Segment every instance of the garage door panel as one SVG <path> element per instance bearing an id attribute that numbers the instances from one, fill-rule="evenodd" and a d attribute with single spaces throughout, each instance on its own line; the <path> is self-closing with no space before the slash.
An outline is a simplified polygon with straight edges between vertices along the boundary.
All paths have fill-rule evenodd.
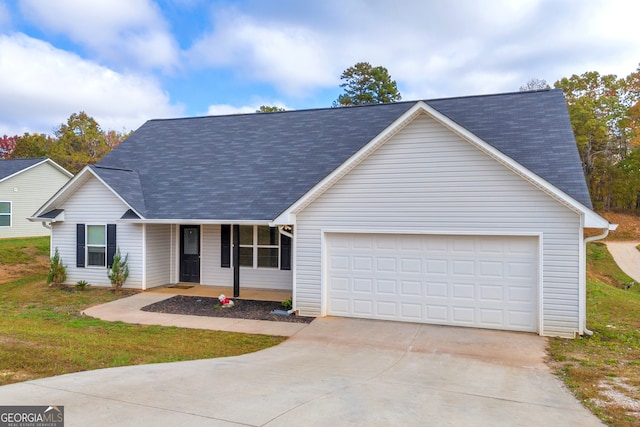
<path id="1" fill-rule="evenodd" d="M 350 271 L 350 257 L 347 255 L 332 255 L 329 260 L 331 270 L 337 270 Z"/>
<path id="2" fill-rule="evenodd" d="M 372 317 L 374 314 L 373 308 L 374 302 L 368 299 L 353 299 L 353 311 L 356 315 L 368 317 Z"/>
<path id="3" fill-rule="evenodd" d="M 373 257 L 355 256 L 351 259 L 353 259 L 353 269 L 355 270 L 367 272 L 371 272 L 373 268 Z"/>
<path id="4" fill-rule="evenodd" d="M 464 325 L 473 325 L 476 323 L 475 318 L 475 308 L 471 307 L 457 306 L 452 306 L 452 314 L 451 321 L 453 324 Z"/>
<path id="5" fill-rule="evenodd" d="M 531 237 L 389 235 L 328 234 L 326 239 L 328 251 L 327 278 L 327 308 L 330 315 L 347 316 L 528 331 L 536 331 L 538 239 Z"/>
<path id="6" fill-rule="evenodd" d="M 417 297 L 422 296 L 422 291 L 423 287 L 421 281 L 401 281 L 401 295 L 409 296 L 411 297 L 415 296 Z"/>
<path id="7" fill-rule="evenodd" d="M 442 297 L 446 298 L 449 294 L 449 283 L 442 283 L 434 282 L 427 280 L 425 285 L 426 289 L 426 297 Z"/>
<path id="8" fill-rule="evenodd" d="M 423 317 L 422 311 L 422 304 L 416 303 L 401 303 L 400 308 L 403 319 L 412 321 L 416 322 L 420 322 Z"/>
<path id="9" fill-rule="evenodd" d="M 329 302 L 332 308 L 332 313 L 339 316 L 348 316 L 351 314 L 350 299 L 344 298 L 340 298 L 332 297 Z"/>
<path id="10" fill-rule="evenodd" d="M 496 302 L 500 303 L 504 302 L 504 287 L 497 285 L 485 285 L 479 284 L 479 300 L 485 302 Z"/>
<path id="11" fill-rule="evenodd" d="M 452 295 L 454 303 L 460 300 L 475 300 L 475 293 L 476 285 L 473 283 L 454 283 L 452 287 L 453 293 Z"/>
<path id="12" fill-rule="evenodd" d="M 432 275 L 440 274 L 441 275 L 448 275 L 448 261 L 440 259 L 425 259 L 426 269 L 425 273 Z"/>
<path id="13" fill-rule="evenodd" d="M 350 280 L 348 277 L 342 277 L 332 276 L 329 281 L 329 289 L 331 293 L 339 292 L 340 291 L 345 291 L 345 292 L 349 290 L 349 286 Z"/>
<path id="14" fill-rule="evenodd" d="M 478 262 L 479 266 L 479 276 L 483 277 L 494 278 L 500 278 L 504 277 L 504 266 L 503 262 L 499 261 L 482 261 L 482 260 Z"/>
<path id="15" fill-rule="evenodd" d="M 432 323 L 445 324 L 449 319 L 449 307 L 446 305 L 426 304 L 426 314 L 425 319 L 426 323 Z"/>
<path id="16" fill-rule="evenodd" d="M 377 280 L 376 285 L 376 290 L 379 295 L 384 295 L 395 296 L 397 293 L 397 280 Z"/>
<path id="17" fill-rule="evenodd" d="M 504 311 L 497 309 L 479 309 L 480 324 L 486 327 L 501 327 L 504 323 Z"/>
<path id="18" fill-rule="evenodd" d="M 371 294 L 373 290 L 373 279 L 369 278 L 354 278 L 352 282 L 353 286 L 353 293 L 364 293 Z"/>

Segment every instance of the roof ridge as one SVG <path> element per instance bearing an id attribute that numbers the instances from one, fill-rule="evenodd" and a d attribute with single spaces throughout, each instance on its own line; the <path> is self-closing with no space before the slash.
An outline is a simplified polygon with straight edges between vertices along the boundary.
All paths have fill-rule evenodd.
<path id="1" fill-rule="evenodd" d="M 450 97 L 430 98 L 426 98 L 410 100 L 406 100 L 389 103 L 374 103 L 357 105 L 334 107 L 324 107 L 297 109 L 264 113 L 259 112 L 224 114 L 217 114 L 198 116 L 161 118 L 149 119 L 148 122 L 176 121 L 181 120 L 197 120 L 222 117 L 238 117 L 258 115 L 278 115 L 297 112 L 304 112 L 329 111 L 344 108 L 356 108 L 377 107 L 404 104 L 414 104 L 418 102 L 423 102 L 427 103 L 448 100 L 453 100 L 477 98 L 485 98 L 521 94 L 530 94 L 535 93 L 556 91 L 561 90 L 556 88 L 551 88 L 547 89 L 542 89 L 526 91 L 516 91 L 499 93 L 468 95 L 456 96 Z"/>

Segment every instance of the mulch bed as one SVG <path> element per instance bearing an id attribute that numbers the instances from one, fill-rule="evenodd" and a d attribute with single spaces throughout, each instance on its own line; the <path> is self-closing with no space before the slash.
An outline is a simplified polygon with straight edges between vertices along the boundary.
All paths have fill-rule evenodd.
<path id="1" fill-rule="evenodd" d="M 243 299 L 234 299 L 235 306 L 231 307 L 221 307 L 218 299 L 209 297 L 186 296 L 178 295 L 141 308 L 142 311 L 176 314 L 216 317 L 249 319 L 301 323 L 309 323 L 315 318 L 298 316 L 293 314 L 288 316 L 273 314 L 269 314 L 274 310 L 283 310 L 280 302 L 263 301 Z"/>

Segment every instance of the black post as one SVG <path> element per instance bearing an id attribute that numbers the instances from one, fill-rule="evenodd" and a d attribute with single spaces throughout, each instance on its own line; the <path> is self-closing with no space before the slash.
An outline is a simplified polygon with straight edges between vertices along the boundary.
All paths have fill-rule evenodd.
<path id="1" fill-rule="evenodd" d="M 238 299 L 240 292 L 240 268 L 239 255 L 240 251 L 239 236 L 239 225 L 233 225 L 233 251 L 234 281 L 234 293 L 233 297 Z"/>

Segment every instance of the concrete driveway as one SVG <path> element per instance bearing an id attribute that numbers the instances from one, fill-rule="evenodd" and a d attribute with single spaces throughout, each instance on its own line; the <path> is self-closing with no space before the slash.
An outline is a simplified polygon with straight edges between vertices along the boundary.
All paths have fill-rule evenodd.
<path id="1" fill-rule="evenodd" d="M 315 321 L 281 345 L 253 354 L 227 358 L 107 369 L 55 377 L 0 387 L 1 405 L 65 405 L 65 426 L 346 426 L 584 426 L 603 426 L 600 422 L 577 402 L 543 363 L 546 340 L 535 335 L 483 330 L 340 318 L 322 318 Z"/>
<path id="2" fill-rule="evenodd" d="M 640 282 L 640 252 L 636 247 L 640 242 L 634 241 L 606 241 L 605 243 L 609 251 L 620 268 L 622 270 L 635 281 Z"/>

